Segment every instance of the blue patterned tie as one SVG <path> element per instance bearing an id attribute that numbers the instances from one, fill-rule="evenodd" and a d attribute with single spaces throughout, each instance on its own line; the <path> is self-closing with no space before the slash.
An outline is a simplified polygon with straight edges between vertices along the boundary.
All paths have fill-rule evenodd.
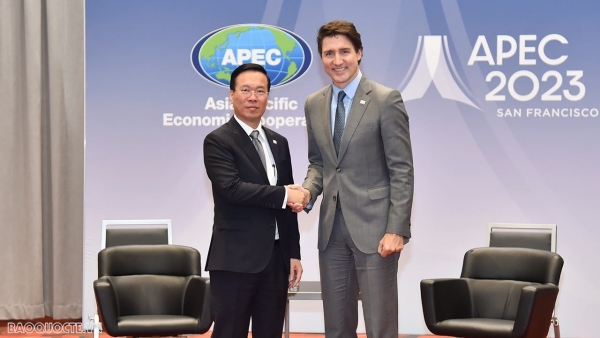
<path id="1" fill-rule="evenodd" d="M 339 155 L 339 149 L 343 132 L 345 125 L 345 109 L 344 105 L 343 100 L 346 95 L 344 91 L 339 91 L 338 96 L 337 105 L 335 118 L 334 131 L 333 139 L 336 155 Z"/>
<path id="2" fill-rule="evenodd" d="M 268 169 L 267 168 L 265 156 L 261 141 L 260 141 L 258 137 L 259 135 L 259 131 L 257 130 L 253 130 L 250 135 L 253 144 L 257 151 L 265 169 L 266 170 Z"/>

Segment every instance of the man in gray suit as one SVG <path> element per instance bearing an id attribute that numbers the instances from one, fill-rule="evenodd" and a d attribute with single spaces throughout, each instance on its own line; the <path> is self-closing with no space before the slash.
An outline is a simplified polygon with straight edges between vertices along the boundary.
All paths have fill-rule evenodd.
<path id="1" fill-rule="evenodd" d="M 359 69 L 363 51 L 360 35 L 352 23 L 344 21 L 333 21 L 321 27 L 317 36 L 318 48 L 325 71 L 333 83 L 309 96 L 305 104 L 308 139 L 309 166 L 304 184 L 306 209 L 310 209 L 318 195 L 323 194 L 320 212 L 318 245 L 326 337 L 355 338 L 358 319 L 358 296 L 360 291 L 368 338 L 398 337 L 398 303 L 397 276 L 400 253 L 411 236 L 410 221 L 413 196 L 413 165 L 408 116 L 400 93 L 367 79 Z"/>

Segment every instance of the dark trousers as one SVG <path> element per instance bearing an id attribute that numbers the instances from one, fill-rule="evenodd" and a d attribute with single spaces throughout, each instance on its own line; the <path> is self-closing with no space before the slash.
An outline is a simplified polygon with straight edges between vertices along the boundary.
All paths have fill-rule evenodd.
<path id="1" fill-rule="evenodd" d="M 242 273 L 226 271 L 210 271 L 211 299 L 211 305 L 214 322 L 212 337 L 217 338 L 247 338 L 250 320 L 252 317 L 252 336 L 259 338 L 281 338 L 286 305 L 288 282 L 288 273 L 286 272 L 280 245 L 276 242 L 269 262 L 263 271 L 256 273 Z"/>

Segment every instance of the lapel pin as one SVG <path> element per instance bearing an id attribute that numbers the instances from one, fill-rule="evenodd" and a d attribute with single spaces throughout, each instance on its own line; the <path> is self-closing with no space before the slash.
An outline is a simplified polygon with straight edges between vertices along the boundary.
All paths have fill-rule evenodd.
<path id="1" fill-rule="evenodd" d="M 273 144 L 277 144 L 277 141 L 275 140 L 273 140 Z"/>
<path id="2" fill-rule="evenodd" d="M 360 100 L 360 104 L 363 105 L 367 102 L 364 100 Z"/>

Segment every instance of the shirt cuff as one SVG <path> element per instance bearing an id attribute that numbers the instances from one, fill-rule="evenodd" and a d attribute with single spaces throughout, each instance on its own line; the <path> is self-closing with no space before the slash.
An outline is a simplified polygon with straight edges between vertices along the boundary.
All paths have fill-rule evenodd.
<path id="1" fill-rule="evenodd" d="M 287 190 L 288 189 L 284 187 L 285 191 L 285 195 L 284 197 L 282 209 L 285 209 L 287 204 L 288 195 Z"/>

